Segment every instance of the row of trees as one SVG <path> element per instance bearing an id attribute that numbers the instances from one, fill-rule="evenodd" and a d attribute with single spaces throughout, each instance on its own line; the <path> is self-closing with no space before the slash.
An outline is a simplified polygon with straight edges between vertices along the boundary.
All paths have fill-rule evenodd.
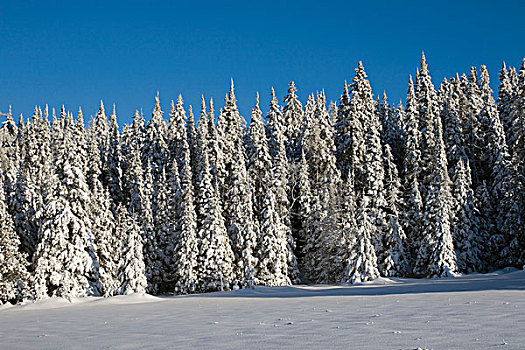
<path id="1" fill-rule="evenodd" d="M 15 301 L 25 297 L 112 295 L 146 291 L 153 294 L 206 292 L 258 285 L 274 286 L 295 283 L 355 283 L 383 276 L 444 277 L 524 263 L 525 240 L 523 231 L 525 170 L 525 60 L 519 71 L 502 66 L 497 103 L 493 96 L 486 67 L 443 81 L 436 92 L 423 56 L 414 81 L 410 77 L 406 105 L 390 106 L 385 95 L 375 100 L 361 62 L 350 85 L 345 82 L 340 100 L 327 108 L 324 92 L 309 96 L 304 109 L 291 82 L 282 108 L 274 93 L 264 118 L 257 97 L 248 126 L 236 107 L 233 83 L 216 118 L 212 99 L 207 107 L 203 98 L 197 127 L 191 105 L 187 117 L 181 96 L 171 107 L 167 124 L 157 96 L 151 119 L 147 123 L 137 110 L 131 123 L 120 131 L 114 107 L 108 121 L 103 104 L 86 129 L 81 108 L 76 119 L 63 107 L 58 115 L 36 107 L 31 120 L 15 122 L 10 111 L 0 130 L 0 233 L 0 300 Z"/>

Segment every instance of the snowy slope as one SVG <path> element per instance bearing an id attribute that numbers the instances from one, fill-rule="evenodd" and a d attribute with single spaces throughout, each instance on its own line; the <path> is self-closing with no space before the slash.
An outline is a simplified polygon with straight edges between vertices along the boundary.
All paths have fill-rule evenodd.
<path id="1" fill-rule="evenodd" d="M 210 348 L 247 349 L 302 348 L 321 349 L 418 349 L 525 349 L 525 271 L 514 271 L 439 280 L 417 280 L 400 278 L 382 279 L 356 286 L 301 286 L 268 288 L 260 287 L 250 290 L 176 297 L 158 297 L 134 295 L 109 298 L 87 298 L 74 300 L 54 299 L 14 306 L 5 306 L 0 309 L 0 349 L 154 349 L 185 348 L 206 349 Z"/>

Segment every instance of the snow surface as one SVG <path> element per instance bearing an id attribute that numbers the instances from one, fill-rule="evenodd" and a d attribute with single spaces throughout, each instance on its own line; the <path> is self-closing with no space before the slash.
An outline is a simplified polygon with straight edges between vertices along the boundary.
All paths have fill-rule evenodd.
<path id="1" fill-rule="evenodd" d="M 267 287 L 197 295 L 155 297 L 148 295 L 133 295 L 108 298 L 85 298 L 69 300 L 57 298 L 13 306 L 5 305 L 0 308 L 0 349 L 7 349 L 207 349 L 211 348 L 246 349 L 302 348 L 326 349 L 525 349 L 525 272 L 508 269 L 490 274 L 477 274 L 448 279 L 418 280 L 402 278 L 382 279 L 354 286 L 317 286 Z"/>

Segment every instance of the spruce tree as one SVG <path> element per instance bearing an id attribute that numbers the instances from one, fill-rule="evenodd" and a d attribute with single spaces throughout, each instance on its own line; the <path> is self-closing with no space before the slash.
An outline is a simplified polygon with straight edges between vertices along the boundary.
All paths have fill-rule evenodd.
<path id="1" fill-rule="evenodd" d="M 292 80 L 289 84 L 288 93 L 284 98 L 284 106 L 282 111 L 284 128 L 283 132 L 285 140 L 286 153 L 289 160 L 298 161 L 300 154 L 299 144 L 300 138 L 300 127 L 303 116 L 303 110 L 302 105 L 296 94 L 297 90 L 295 84 Z"/>
<path id="2" fill-rule="evenodd" d="M 212 184 L 213 179 L 207 153 L 206 151 L 201 154 L 202 160 L 202 171 L 199 175 L 199 196 L 197 201 L 198 219 L 198 236 L 201 242 L 199 249 L 198 263 L 196 267 L 197 271 L 198 290 L 203 292 L 223 290 L 232 288 L 233 282 L 235 277 L 233 264 L 235 259 L 227 233 L 220 203 L 220 197 L 217 190 Z"/>
<path id="3" fill-rule="evenodd" d="M 27 270 L 28 265 L 25 254 L 19 252 L 20 241 L 16 233 L 13 221 L 8 212 L 4 194 L 2 174 L 0 174 L 0 267 L 0 303 L 13 302 L 20 301 L 26 297 L 30 296 L 30 276 Z"/>
<path id="4" fill-rule="evenodd" d="M 339 211 L 338 207 L 341 177 L 339 171 L 336 166 L 335 151 L 333 136 L 333 128 L 329 120 L 329 116 L 325 106 L 325 100 L 324 93 L 320 93 L 317 97 L 313 118 L 308 123 L 303 134 L 302 145 L 309 164 L 310 183 L 312 188 L 311 215 L 307 230 L 310 234 L 303 249 L 306 277 L 311 281 L 323 282 L 327 283 L 334 282 L 339 274 L 339 266 L 333 264 L 332 258 L 337 250 L 337 246 L 340 242 L 340 231 L 337 227 Z"/>
<path id="5" fill-rule="evenodd" d="M 382 251 L 378 253 L 378 268 L 382 276 L 405 276 L 409 268 L 407 258 L 405 251 L 406 237 L 403 227 L 401 224 L 400 214 L 403 209 L 401 193 L 401 184 L 396 165 L 394 163 L 394 157 L 388 144 L 384 144 L 384 156 L 383 165 L 385 170 L 384 183 L 384 190 L 386 207 L 384 208 L 385 216 L 381 246 L 384 247 Z"/>
<path id="6" fill-rule="evenodd" d="M 286 132 L 288 126 L 285 123 L 285 119 L 277 100 L 273 87 L 271 93 L 272 98 L 270 102 L 270 108 L 266 116 L 267 124 L 267 132 L 269 153 L 272 159 L 273 174 L 275 179 L 272 185 L 275 194 L 277 215 L 278 215 L 285 231 L 284 234 L 288 242 L 288 276 L 292 282 L 298 282 L 297 277 L 298 277 L 297 262 L 294 252 L 295 248 L 295 238 L 293 235 L 291 223 L 290 203 L 291 189 L 289 181 L 290 175 L 290 169 L 287 157 L 286 143 L 287 141 Z"/>
<path id="7" fill-rule="evenodd" d="M 184 156 L 179 188 L 176 194 L 177 199 L 176 230 L 176 245 L 174 253 L 174 274 L 176 283 L 175 288 L 176 293 L 184 294 L 196 291 L 198 281 L 196 271 L 198 255 L 197 220 L 194 202 L 194 193 L 190 160 L 190 153 L 188 149 Z M 179 169 L 173 164 L 174 171 Z M 177 176 L 172 170 L 172 176 Z M 172 186 L 177 187 L 176 181 Z M 182 145 L 187 149 L 188 145 Z"/>
<path id="8" fill-rule="evenodd" d="M 99 268 L 91 228 L 91 221 L 88 214 L 90 199 L 89 189 L 83 171 L 83 165 L 78 150 L 78 144 L 66 129 L 58 130 L 56 135 L 60 135 L 60 139 L 63 143 L 58 147 L 58 140 L 55 140 L 56 151 L 54 173 L 48 180 L 48 187 L 44 201 L 44 210 L 39 231 L 40 242 L 37 247 L 34 258 L 35 282 L 36 298 L 43 298 L 47 296 L 74 296 L 97 295 L 101 293 L 101 285 L 99 279 Z M 54 126 L 61 128 L 60 124 Z"/>
<path id="9" fill-rule="evenodd" d="M 421 134 L 421 168 L 420 181 L 422 189 L 423 206 L 421 238 L 414 274 L 429 277 L 436 277 L 453 276 L 457 271 L 456 256 L 450 229 L 451 207 L 450 179 L 448 175 L 447 161 L 443 139 L 441 120 L 439 116 L 439 105 L 435 89 L 428 71 L 425 55 L 422 54 L 421 69 L 418 73 L 416 95 L 419 120 L 419 126 Z"/>
<path id="10" fill-rule="evenodd" d="M 373 243 L 371 241 L 370 233 L 374 231 L 374 224 L 370 221 L 370 217 L 366 212 L 364 208 L 368 206 L 363 202 L 358 212 L 356 230 L 349 233 L 349 238 L 348 243 L 350 252 L 346 260 L 346 267 L 343 278 L 344 282 L 354 284 L 369 281 L 379 277 L 379 272 L 377 268 L 377 260 Z M 365 202 L 368 198 L 363 195 Z"/>
<path id="11" fill-rule="evenodd" d="M 110 117 L 108 135 L 108 142 L 105 169 L 103 169 L 104 177 L 104 182 L 109 190 L 110 196 L 113 202 L 118 205 L 124 202 L 122 179 L 122 156 L 120 134 L 116 116 L 115 105 L 113 105 L 113 111 Z"/>
<path id="12" fill-rule="evenodd" d="M 471 171 L 468 158 L 464 146 L 464 140 L 460 123 L 460 82 L 456 79 L 452 79 L 450 84 L 446 79 L 440 88 L 441 107 L 441 118 L 443 122 L 443 132 L 448 164 L 448 170 L 451 181 L 452 200 L 451 207 L 451 229 L 457 253 L 457 261 L 459 270 L 465 272 L 484 271 L 482 249 L 487 239 L 487 232 L 483 231 L 472 185 Z"/>
<path id="13" fill-rule="evenodd" d="M 253 206 L 251 193 L 252 189 L 247 175 L 243 131 L 243 119 L 238 113 L 232 80 L 230 91 L 225 100 L 225 105 L 219 116 L 218 125 L 222 142 L 222 147 L 226 172 L 224 200 L 223 208 L 227 230 L 235 257 L 235 271 L 236 279 L 234 283 L 240 287 L 248 285 L 252 283 L 255 266 L 254 252 L 257 241 L 258 228 L 253 218 Z"/>
<path id="14" fill-rule="evenodd" d="M 270 286 L 291 284 L 288 275 L 288 263 L 287 230 L 282 218 L 278 213 L 277 200 L 275 196 L 275 185 L 280 184 L 274 177 L 272 162 L 269 151 L 262 114 L 258 104 L 259 100 L 257 93 L 257 102 L 255 107 L 252 111 L 249 133 L 249 146 L 247 150 L 248 160 L 248 173 L 252 183 L 254 203 L 254 214 L 260 228 L 257 251 L 258 262 L 255 277 L 255 283 Z"/>
<path id="15" fill-rule="evenodd" d="M 155 106 L 152 113 L 152 117 L 148 122 L 145 130 L 144 143 L 141 150 L 142 156 L 142 165 L 145 170 L 149 163 L 154 183 L 158 181 L 167 163 L 168 147 L 166 139 L 167 133 L 167 127 L 165 122 L 162 117 L 163 111 L 161 110 L 159 97 L 158 94 L 155 98 Z"/>
<path id="16" fill-rule="evenodd" d="M 145 294 L 147 285 L 143 255 L 143 248 L 140 228 L 135 218 L 135 215 L 131 215 L 122 205 L 116 208 L 116 235 L 119 239 L 118 249 L 119 263 L 117 271 L 119 289 L 117 291 L 118 294 L 125 295 L 136 293 Z"/>

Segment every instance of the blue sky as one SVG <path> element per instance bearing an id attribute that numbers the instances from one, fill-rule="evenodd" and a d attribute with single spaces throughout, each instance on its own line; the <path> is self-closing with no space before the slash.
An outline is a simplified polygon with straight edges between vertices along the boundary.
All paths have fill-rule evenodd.
<path id="1" fill-rule="evenodd" d="M 504 59 L 508 65 L 519 66 L 525 54 L 525 1 L 519 1 L 301 1 L 258 2 L 246 1 L 82 1 L 0 1 L 0 111 L 5 112 L 11 103 L 14 113 L 29 116 L 35 105 L 65 106 L 75 112 L 81 104 L 86 118 L 95 113 L 102 98 L 108 108 L 116 102 L 119 122 L 129 122 L 134 109 L 142 107 L 148 119 L 158 89 L 164 111 L 169 111 L 169 101 L 182 94 L 187 105 L 192 104 L 199 109 L 201 94 L 214 98 L 217 109 L 222 106 L 232 76 L 235 81 L 241 114 L 248 115 L 254 103 L 256 91 L 260 92 L 263 111 L 267 110 L 270 90 L 273 85 L 281 102 L 290 79 L 296 82 L 302 101 L 311 92 L 325 88 L 328 100 L 339 98 L 345 78 L 351 81 L 357 61 L 363 60 L 375 94 L 380 95 L 385 89 L 392 103 L 404 99 L 409 75 L 414 73 L 424 49 L 436 86 L 446 76 L 468 71 L 471 65 L 487 64 L 493 80 L 493 87 L 497 87 L 497 73 Z"/>

